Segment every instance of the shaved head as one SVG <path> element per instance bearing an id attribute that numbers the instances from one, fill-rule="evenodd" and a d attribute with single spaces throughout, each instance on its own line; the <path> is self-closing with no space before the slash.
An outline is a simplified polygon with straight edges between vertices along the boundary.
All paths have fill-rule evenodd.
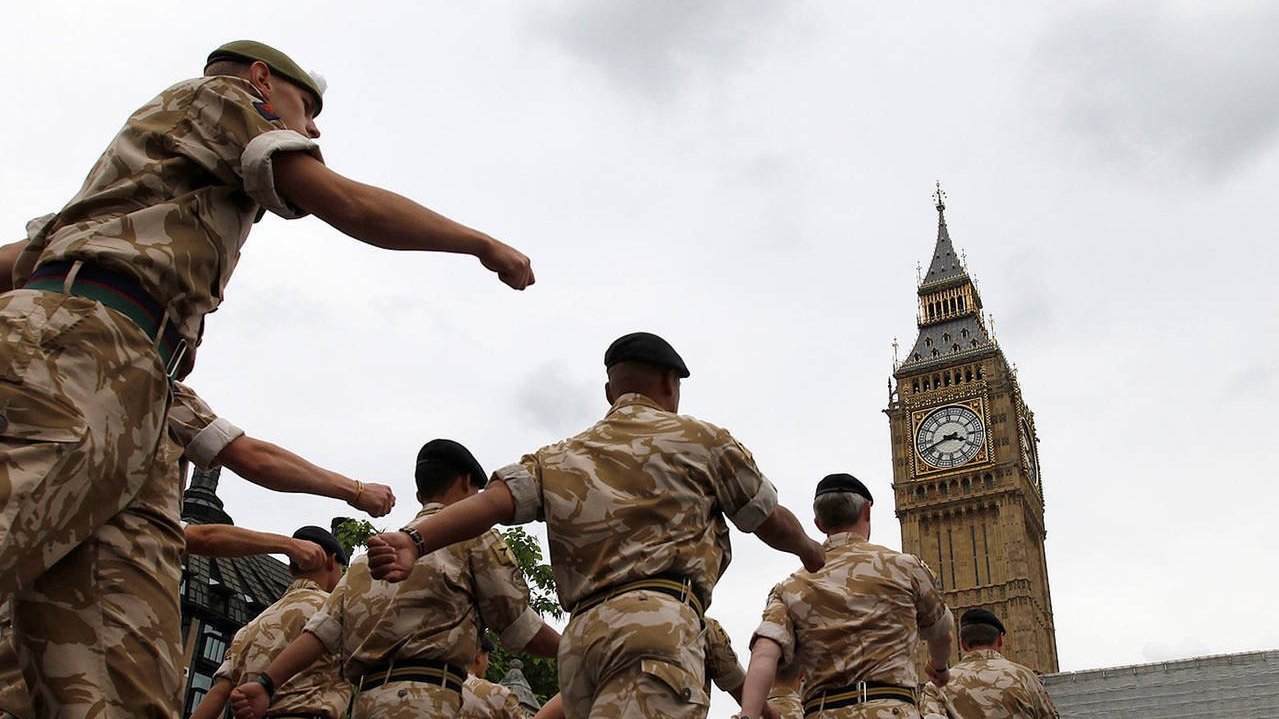
<path id="1" fill-rule="evenodd" d="M 634 393 L 642 394 L 656 401 L 665 409 L 672 412 L 678 412 L 680 389 L 680 379 L 676 370 L 664 368 L 642 362 L 624 361 L 615 364 L 608 368 L 608 382 L 605 387 L 606 397 L 610 404 L 623 394 Z"/>

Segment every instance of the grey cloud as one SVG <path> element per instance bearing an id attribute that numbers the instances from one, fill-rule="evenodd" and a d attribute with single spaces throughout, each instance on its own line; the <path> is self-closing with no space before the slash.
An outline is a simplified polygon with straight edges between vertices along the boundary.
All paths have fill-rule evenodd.
<path id="1" fill-rule="evenodd" d="M 601 3 L 595 0 L 568 0 L 554 9 L 544 8 L 532 11 L 532 26 L 571 54 L 594 66 L 617 83 L 644 94 L 661 97 L 675 93 L 682 81 L 703 71 L 722 68 L 745 57 L 763 30 L 773 26 L 785 4 L 763 0 L 613 0 Z"/>
<path id="2" fill-rule="evenodd" d="M 566 436 L 584 429 L 602 414 L 604 401 L 602 386 L 598 383 L 570 376 L 560 365 L 545 364 L 528 374 L 516 396 L 517 405 L 522 415 L 537 426 L 556 436 Z"/>
<path id="3" fill-rule="evenodd" d="M 1042 40 L 1037 50 L 1035 86 L 1068 129 L 1082 138 L 1101 159 L 1166 171 L 1188 169 L 1206 180 L 1220 179 L 1268 148 L 1279 132 L 1279 46 L 1279 5 L 1268 3 L 1155 3 L 1106 5 L 1074 16 Z"/>

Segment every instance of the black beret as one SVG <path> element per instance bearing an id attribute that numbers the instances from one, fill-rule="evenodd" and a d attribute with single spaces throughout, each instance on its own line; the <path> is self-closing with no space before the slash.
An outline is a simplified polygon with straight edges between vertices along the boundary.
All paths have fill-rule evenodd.
<path id="1" fill-rule="evenodd" d="M 815 497 L 828 493 L 843 492 L 849 492 L 861 495 L 869 501 L 873 502 L 873 498 L 867 487 L 859 480 L 847 473 L 829 474 L 819 482 L 816 488 Z"/>
<path id="2" fill-rule="evenodd" d="M 606 368 L 610 368 L 617 363 L 628 361 L 643 363 L 666 369 L 676 369 L 680 378 L 690 377 L 690 373 L 681 357 L 667 341 L 654 334 L 646 332 L 635 332 L 623 336 L 614 341 L 605 352 L 604 361 Z"/>
<path id="3" fill-rule="evenodd" d="M 333 554 L 341 565 L 347 565 L 349 560 L 341 545 L 332 533 L 318 526 L 308 525 L 299 529 L 293 534 L 293 538 L 309 541 L 317 544 L 329 554 Z"/>
<path id="4" fill-rule="evenodd" d="M 463 445 L 455 441 L 447 439 L 433 439 L 422 446 L 417 456 L 416 466 L 420 466 L 426 463 L 437 462 L 450 466 L 458 471 L 469 475 L 471 483 L 478 488 L 483 488 L 488 480 L 488 476 L 470 451 Z"/>
<path id="5" fill-rule="evenodd" d="M 984 624 L 997 628 L 1002 635 L 1006 633 L 1004 625 L 993 612 L 982 608 L 974 608 L 968 610 L 962 615 L 961 622 L 961 626 L 972 624 Z"/>
<path id="6" fill-rule="evenodd" d="M 486 634 L 481 634 L 479 644 L 480 650 L 486 653 L 491 653 L 495 648 L 493 643 Z"/>

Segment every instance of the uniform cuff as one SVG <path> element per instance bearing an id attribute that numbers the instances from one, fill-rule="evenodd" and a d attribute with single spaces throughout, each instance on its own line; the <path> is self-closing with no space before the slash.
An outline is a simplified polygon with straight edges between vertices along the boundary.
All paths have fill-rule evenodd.
<path id="1" fill-rule="evenodd" d="M 233 669 L 230 660 L 224 660 L 224 662 L 219 666 L 214 675 L 214 679 L 225 679 L 231 682 L 233 686 L 238 686 L 239 682 L 237 682 L 235 677 L 232 677 Z"/>
<path id="2" fill-rule="evenodd" d="M 739 663 L 734 666 L 722 675 L 714 678 L 715 685 L 725 692 L 731 694 L 739 688 L 743 686 L 745 681 L 745 672 L 742 668 Z"/>
<path id="3" fill-rule="evenodd" d="M 227 420 L 219 417 L 195 435 L 184 451 L 185 456 L 198 467 L 207 470 L 213 465 L 218 455 L 234 440 L 245 434 L 243 430 L 237 427 Z"/>
<path id="4" fill-rule="evenodd" d="M 322 610 L 312 615 L 303 628 L 303 632 L 309 632 L 321 642 L 328 653 L 337 653 L 340 648 L 342 633 L 342 625 L 338 620 Z"/>
<path id="5" fill-rule="evenodd" d="M 945 608 L 941 617 L 934 623 L 926 627 L 920 627 L 919 632 L 921 639 L 926 640 L 935 639 L 949 632 L 953 632 L 954 622 L 952 614 L 949 608 Z"/>
<path id="6" fill-rule="evenodd" d="M 272 159 L 275 153 L 289 151 L 307 151 L 320 159 L 318 143 L 292 130 L 272 130 L 258 135 L 247 144 L 241 158 L 241 171 L 245 192 L 263 208 L 286 219 L 295 219 L 306 215 L 307 213 L 291 206 L 279 195 L 275 187 Z"/>
<path id="7" fill-rule="evenodd" d="M 778 667 L 790 666 L 794 659 L 794 642 L 790 632 L 775 624 L 764 622 L 755 630 L 750 643 L 752 647 L 757 638 L 766 638 L 778 644 L 782 650 L 782 656 Z"/>
<path id="8" fill-rule="evenodd" d="M 515 463 L 501 468 L 493 473 L 493 478 L 504 482 L 511 494 L 515 505 L 511 525 L 524 524 L 538 519 L 540 504 L 539 492 L 534 479 L 529 471 L 521 463 Z"/>
<path id="9" fill-rule="evenodd" d="M 524 612 L 513 622 L 503 630 L 500 636 L 500 641 L 505 648 L 517 651 L 523 649 L 542 627 L 543 621 L 539 615 L 530 608 L 526 608 Z"/>
<path id="10" fill-rule="evenodd" d="M 758 491 L 747 504 L 741 507 L 728 518 L 741 531 L 747 533 L 753 533 L 772 513 L 778 505 L 778 496 L 777 491 L 773 484 L 764 477 Z"/>

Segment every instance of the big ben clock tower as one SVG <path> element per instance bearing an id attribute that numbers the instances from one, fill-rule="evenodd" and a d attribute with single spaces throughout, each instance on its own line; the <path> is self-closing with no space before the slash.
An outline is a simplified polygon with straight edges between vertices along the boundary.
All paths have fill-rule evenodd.
<path id="1" fill-rule="evenodd" d="M 981 297 L 953 247 L 944 216 L 944 196 L 939 186 L 935 197 L 939 220 L 935 251 L 929 268 L 918 284 L 918 337 L 906 357 L 895 367 L 888 414 L 892 446 L 894 499 L 901 526 L 903 550 L 921 557 L 934 569 L 946 600 L 958 619 L 964 610 L 980 605 L 997 613 L 1008 630 L 1006 655 L 1044 674 L 1059 670 L 1044 547 L 1044 507 L 1034 416 L 1023 399 L 1015 373 L 986 327 Z"/>

